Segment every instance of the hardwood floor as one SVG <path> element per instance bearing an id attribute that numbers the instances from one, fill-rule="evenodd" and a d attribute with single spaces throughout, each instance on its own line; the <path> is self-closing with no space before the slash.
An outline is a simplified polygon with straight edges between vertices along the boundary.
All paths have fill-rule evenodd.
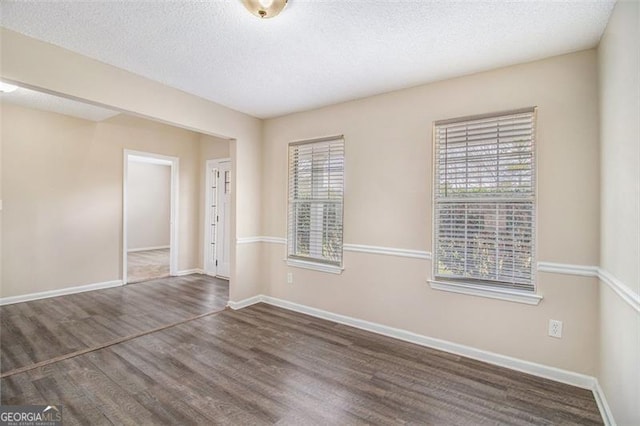
<path id="1" fill-rule="evenodd" d="M 125 286 L 15 304 L 0 307 L 0 349 L 0 371 L 3 373 L 85 349 L 98 346 L 127 336 L 134 335 L 209 312 L 223 310 L 228 300 L 228 281 L 200 275 L 160 279 Z"/>
<path id="2" fill-rule="evenodd" d="M 128 283 L 134 283 L 159 278 L 168 277 L 170 273 L 170 249 L 156 249 L 127 253 L 127 279 Z"/>
<path id="3" fill-rule="evenodd" d="M 63 404 L 65 424 L 366 424 L 541 425 L 602 424 L 592 392 L 426 348 L 263 304 L 259 304 L 238 311 L 226 310 L 102 349 L 1 379 L 1 404 Z"/>

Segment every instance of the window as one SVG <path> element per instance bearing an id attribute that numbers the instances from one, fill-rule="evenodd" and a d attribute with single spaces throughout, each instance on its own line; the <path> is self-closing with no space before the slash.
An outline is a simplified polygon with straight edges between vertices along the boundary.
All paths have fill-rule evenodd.
<path id="1" fill-rule="evenodd" d="M 475 288 L 493 289 L 499 291 L 533 292 L 535 288 L 533 277 L 534 266 L 535 180 L 535 108 L 505 113 L 435 122 L 435 166 L 434 209 L 435 232 L 434 269 L 435 281 L 457 283 Z"/>
<path id="2" fill-rule="evenodd" d="M 303 266 L 313 264 L 327 266 L 323 270 L 338 272 L 342 266 L 344 170 L 344 140 L 341 136 L 291 143 L 289 147 L 288 241 L 288 261 L 295 266 Z"/>

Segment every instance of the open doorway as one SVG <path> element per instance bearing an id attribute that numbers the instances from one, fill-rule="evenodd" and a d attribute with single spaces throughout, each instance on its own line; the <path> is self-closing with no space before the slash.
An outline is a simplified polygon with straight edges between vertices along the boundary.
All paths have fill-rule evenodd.
<path id="1" fill-rule="evenodd" d="M 177 211 L 177 193 L 178 159 L 157 154 L 125 150 L 123 216 L 123 283 L 133 283 L 175 275 L 177 254 L 175 218 Z"/>
<path id="2" fill-rule="evenodd" d="M 204 266 L 206 274 L 228 279 L 230 272 L 230 233 L 231 213 L 231 162 L 229 158 L 224 159 L 208 160 L 206 164 L 205 240 L 204 255 Z"/>

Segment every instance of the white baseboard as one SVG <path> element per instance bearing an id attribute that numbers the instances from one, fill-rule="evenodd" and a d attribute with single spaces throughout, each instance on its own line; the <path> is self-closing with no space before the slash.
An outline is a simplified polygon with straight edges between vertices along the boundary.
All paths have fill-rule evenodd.
<path id="1" fill-rule="evenodd" d="M 194 274 L 204 274 L 204 272 L 203 270 L 198 268 L 193 268 L 195 269 L 191 269 L 179 271 L 173 276 L 182 276 Z"/>
<path id="2" fill-rule="evenodd" d="M 440 339 L 433 338 L 408 331 L 387 326 L 311 307 L 265 295 L 259 295 L 236 302 L 229 302 L 228 306 L 233 309 L 241 309 L 262 302 L 275 306 L 368 331 L 423 346 L 448 352 L 540 377 L 575 386 L 580 388 L 592 390 L 606 426 L 615 424 L 603 393 L 595 377 L 511 357 Z"/>
<path id="3" fill-rule="evenodd" d="M 0 298 L 0 306 L 48 298 L 96 290 L 121 286 L 123 285 L 122 280 L 115 280 L 79 286 L 77 286 L 41 292 L 15 296 Z"/>
<path id="4" fill-rule="evenodd" d="M 128 249 L 127 251 L 128 253 L 137 252 L 155 250 L 164 249 L 168 249 L 171 247 L 168 245 L 164 246 L 160 246 L 150 247 L 131 249 Z"/>
<path id="5" fill-rule="evenodd" d="M 614 419 L 613 414 L 607 402 L 604 392 L 599 383 L 597 379 L 595 379 L 594 386 L 592 390 L 598 407 L 600 411 L 605 426 L 616 426 L 616 423 Z"/>
<path id="6" fill-rule="evenodd" d="M 592 389 L 595 379 L 589 376 L 511 357 L 451 342 L 422 335 L 408 331 L 391 327 L 330 312 L 267 296 L 262 296 L 262 302 L 297 312 L 343 324 L 408 342 L 452 353 L 530 374 L 587 389 Z"/>
<path id="7" fill-rule="evenodd" d="M 235 310 L 241 309 L 249 306 L 255 304 L 266 301 L 264 299 L 265 296 L 259 295 L 246 299 L 236 302 L 232 301 L 228 301 L 227 306 L 232 309 Z"/>
<path id="8" fill-rule="evenodd" d="M 36 300 L 55 297 L 83 292 L 122 286 L 123 284 L 122 280 L 112 280 L 114 281 L 109 281 L 85 285 L 34 293 L 0 298 L 0 306 Z M 204 274 L 203 269 L 190 269 L 188 270 L 178 271 L 175 276 L 182 276 L 194 274 Z"/>

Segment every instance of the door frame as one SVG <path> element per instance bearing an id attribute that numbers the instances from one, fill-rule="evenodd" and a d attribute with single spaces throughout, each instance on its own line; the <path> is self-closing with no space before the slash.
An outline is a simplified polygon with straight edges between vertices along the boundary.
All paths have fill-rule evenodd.
<path id="1" fill-rule="evenodd" d="M 217 276 L 217 266 L 213 273 L 207 270 L 207 260 L 209 257 L 211 247 L 210 240 L 210 232 L 208 232 L 208 228 L 210 228 L 209 218 L 210 218 L 209 211 L 211 204 L 211 198 L 209 189 L 211 185 L 211 179 L 210 168 L 219 168 L 220 163 L 229 163 L 231 171 L 232 162 L 231 158 L 222 158 L 206 160 L 205 167 L 205 192 L 204 197 L 205 201 L 204 208 L 204 223 L 203 228 L 204 232 L 203 247 L 203 272 L 208 275 Z M 221 193 L 217 192 L 218 199 Z M 216 200 L 216 206 L 218 206 L 218 200 Z M 230 220 L 230 218 L 225 218 L 226 220 Z M 231 239 L 229 242 L 231 248 Z M 229 239 L 232 237 L 229 234 Z"/>
<path id="2" fill-rule="evenodd" d="M 123 285 L 127 285 L 127 262 L 128 248 L 127 239 L 128 237 L 127 204 L 128 164 L 130 159 L 153 164 L 165 165 L 170 167 L 171 174 L 170 193 L 170 275 L 175 277 L 178 273 L 178 243 L 179 232 L 178 228 L 179 184 L 179 158 L 155 153 L 124 149 L 123 156 L 123 195 L 122 204 L 123 208 L 122 217 L 122 248 L 123 252 L 122 269 L 122 281 Z"/>

